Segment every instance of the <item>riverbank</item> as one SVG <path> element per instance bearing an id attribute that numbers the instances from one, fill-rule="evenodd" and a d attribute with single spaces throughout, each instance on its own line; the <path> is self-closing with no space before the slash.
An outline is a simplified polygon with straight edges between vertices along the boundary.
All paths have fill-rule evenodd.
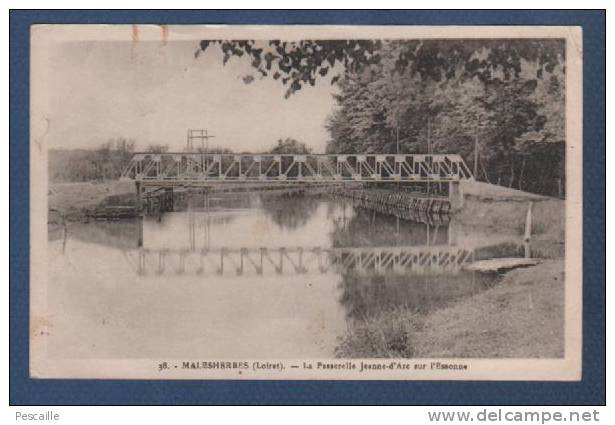
<path id="1" fill-rule="evenodd" d="M 417 357 L 486 357 L 543 358 L 564 357 L 564 259 L 546 260 L 537 266 L 510 271 L 504 275 L 496 286 L 471 298 L 463 300 L 451 307 L 436 311 L 425 320 L 422 330 L 415 334 L 416 353 Z"/>
<path id="2" fill-rule="evenodd" d="M 128 209 L 135 206 L 136 196 L 134 181 L 116 181 L 55 183 L 50 184 L 48 194 L 49 223 L 53 224 L 65 221 L 87 221 L 88 217 L 92 216 L 108 207 Z M 271 194 L 302 193 L 307 189 L 309 190 L 326 187 L 321 184 L 299 185 L 287 182 L 275 182 L 264 185 L 257 182 L 229 182 L 221 183 L 211 182 L 208 186 L 209 191 L 216 194 L 229 193 L 266 193 Z"/>
<path id="3" fill-rule="evenodd" d="M 458 245 L 465 247 L 485 246 L 485 242 L 495 245 L 511 240 L 522 240 L 528 205 L 532 203 L 532 252 L 543 259 L 541 264 L 524 269 L 517 269 L 502 275 L 489 275 L 489 289 L 469 293 L 462 298 L 455 298 L 427 312 L 419 312 L 400 302 L 391 303 L 396 306 L 384 311 L 375 309 L 373 313 L 353 318 L 340 342 L 337 355 L 346 358 L 373 357 L 555 357 L 561 355 L 563 348 L 564 263 L 563 259 L 564 221 L 564 201 L 476 183 L 464 186 L 464 208 L 452 218 Z M 75 183 L 51 185 L 49 192 L 49 210 L 67 220 L 78 220 L 97 208 L 113 202 L 117 205 L 126 205 L 134 199 L 134 184 L 130 182 L 110 182 L 106 183 Z M 378 285 L 397 285 L 401 288 L 418 283 L 409 281 L 415 277 L 401 276 L 394 282 L 379 280 L 364 283 L 365 288 L 354 295 L 366 294 L 370 299 L 377 294 Z M 421 304 L 421 296 L 434 297 L 433 288 L 428 288 L 411 296 Z M 247 184 L 225 184 L 223 190 L 229 190 L 235 187 L 245 191 Z M 123 234 L 129 232 L 131 227 L 122 228 L 116 223 L 110 223 L 112 228 Z M 436 285 L 445 283 L 446 277 L 430 276 L 430 280 Z M 459 285 L 449 282 L 449 288 L 456 289 Z M 52 217 L 50 213 L 50 232 L 53 228 Z M 348 285 L 348 291 L 354 290 L 357 286 Z M 129 239 L 130 244 L 137 237 L 133 235 Z"/>
<path id="4" fill-rule="evenodd" d="M 352 322 L 341 339 L 336 355 L 342 358 L 397 357 L 434 358 L 439 357 L 514 358 L 533 358 L 562 357 L 564 353 L 564 251 L 565 201 L 528 194 L 524 197 L 522 192 L 498 193 L 498 188 L 489 188 L 487 195 L 476 190 L 465 193 L 464 208 L 455 217 L 465 242 L 482 235 L 507 235 L 523 238 L 527 208 L 532 202 L 532 253 L 543 258 L 539 265 L 516 269 L 503 274 L 493 274 L 490 288 L 422 315 L 409 308 L 400 307 Z"/>
<path id="5" fill-rule="evenodd" d="M 381 357 L 449 358 L 555 358 L 564 356 L 564 259 L 546 260 L 537 266 L 508 272 L 491 288 L 428 314 L 423 315 L 401 308 L 355 323 L 341 339 L 336 355 L 341 358 Z"/>
<path id="6" fill-rule="evenodd" d="M 48 190 L 48 225 L 61 225 L 67 221 L 78 222 L 87 220 L 90 214 L 105 204 L 128 205 L 134 205 L 134 183 L 115 181 L 105 182 L 86 182 L 50 183 Z"/>
<path id="7" fill-rule="evenodd" d="M 467 244 L 474 238 L 483 238 L 487 235 L 510 236 L 521 239 L 525 229 L 525 220 L 529 204 L 532 203 L 532 252 L 546 258 L 541 264 L 531 267 L 513 270 L 501 275 L 493 274 L 492 288 L 425 314 L 420 314 L 408 308 L 401 307 L 354 321 L 340 340 L 337 356 L 344 358 L 377 357 L 472 357 L 487 358 L 510 357 L 562 357 L 564 344 L 564 259 L 565 201 L 478 182 L 463 182 L 464 206 L 454 217 L 459 228 L 460 236 Z"/>

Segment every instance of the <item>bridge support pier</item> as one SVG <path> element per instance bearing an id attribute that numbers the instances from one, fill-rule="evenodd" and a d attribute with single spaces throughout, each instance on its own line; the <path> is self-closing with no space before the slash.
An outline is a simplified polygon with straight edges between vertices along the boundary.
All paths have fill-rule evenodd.
<path id="1" fill-rule="evenodd" d="M 450 181 L 449 184 L 449 201 L 451 206 L 450 210 L 454 212 L 460 210 L 463 206 L 464 197 L 462 191 L 460 187 L 460 181 Z"/>
<path id="2" fill-rule="evenodd" d="M 141 214 L 142 210 L 142 189 L 141 182 L 139 181 L 135 181 L 136 194 L 135 205 L 135 209 L 137 213 L 137 214 Z"/>

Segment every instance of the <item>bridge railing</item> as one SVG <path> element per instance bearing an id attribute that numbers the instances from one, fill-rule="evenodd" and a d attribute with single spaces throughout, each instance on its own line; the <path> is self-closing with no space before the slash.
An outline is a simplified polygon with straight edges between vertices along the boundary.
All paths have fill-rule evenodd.
<path id="1" fill-rule="evenodd" d="M 308 154 L 304 155 L 284 154 L 277 155 L 267 154 L 217 154 L 195 153 L 135 153 L 121 176 L 125 179 L 147 182 L 203 182 L 218 181 L 222 182 L 255 181 L 267 182 L 271 181 L 336 182 L 350 181 L 375 182 L 412 181 L 416 182 L 473 180 L 472 174 L 460 155 L 454 154 L 409 155 L 399 154 Z"/>

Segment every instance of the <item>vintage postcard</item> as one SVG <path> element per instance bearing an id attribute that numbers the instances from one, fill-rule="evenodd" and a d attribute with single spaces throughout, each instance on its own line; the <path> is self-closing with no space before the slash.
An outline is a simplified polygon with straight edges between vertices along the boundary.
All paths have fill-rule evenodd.
<path id="1" fill-rule="evenodd" d="M 30 216 L 30 373 L 33 378 L 173 379 L 462 380 L 579 380 L 582 375 L 582 32 L 578 27 L 246 26 L 38 25 L 31 27 Z"/>

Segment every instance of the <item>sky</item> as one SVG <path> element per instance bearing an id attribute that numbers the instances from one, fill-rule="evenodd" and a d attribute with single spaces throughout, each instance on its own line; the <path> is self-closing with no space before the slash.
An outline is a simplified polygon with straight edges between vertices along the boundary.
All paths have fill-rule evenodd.
<path id="1" fill-rule="evenodd" d="M 226 147 L 235 151 L 258 152 L 273 146 L 279 138 L 291 137 L 305 143 L 316 152 L 324 152 L 328 135 L 324 127 L 325 120 L 334 107 L 333 93 L 335 88 L 323 79 L 313 87 L 306 87 L 284 100 L 285 86 L 270 78 L 257 79 L 252 84 L 245 84 L 241 78 L 254 71 L 244 58 L 233 58 L 223 67 L 221 52 L 217 46 L 194 58 L 199 41 L 147 41 L 135 42 L 127 41 L 92 41 L 52 43 L 48 50 L 48 111 L 46 117 L 49 124 L 47 139 L 49 148 L 80 148 L 93 149 L 112 138 L 124 137 L 135 140 L 137 151 L 151 144 L 166 144 L 173 150 L 184 150 L 187 129 L 206 129 L 216 137 L 210 140 L 210 146 Z"/>

